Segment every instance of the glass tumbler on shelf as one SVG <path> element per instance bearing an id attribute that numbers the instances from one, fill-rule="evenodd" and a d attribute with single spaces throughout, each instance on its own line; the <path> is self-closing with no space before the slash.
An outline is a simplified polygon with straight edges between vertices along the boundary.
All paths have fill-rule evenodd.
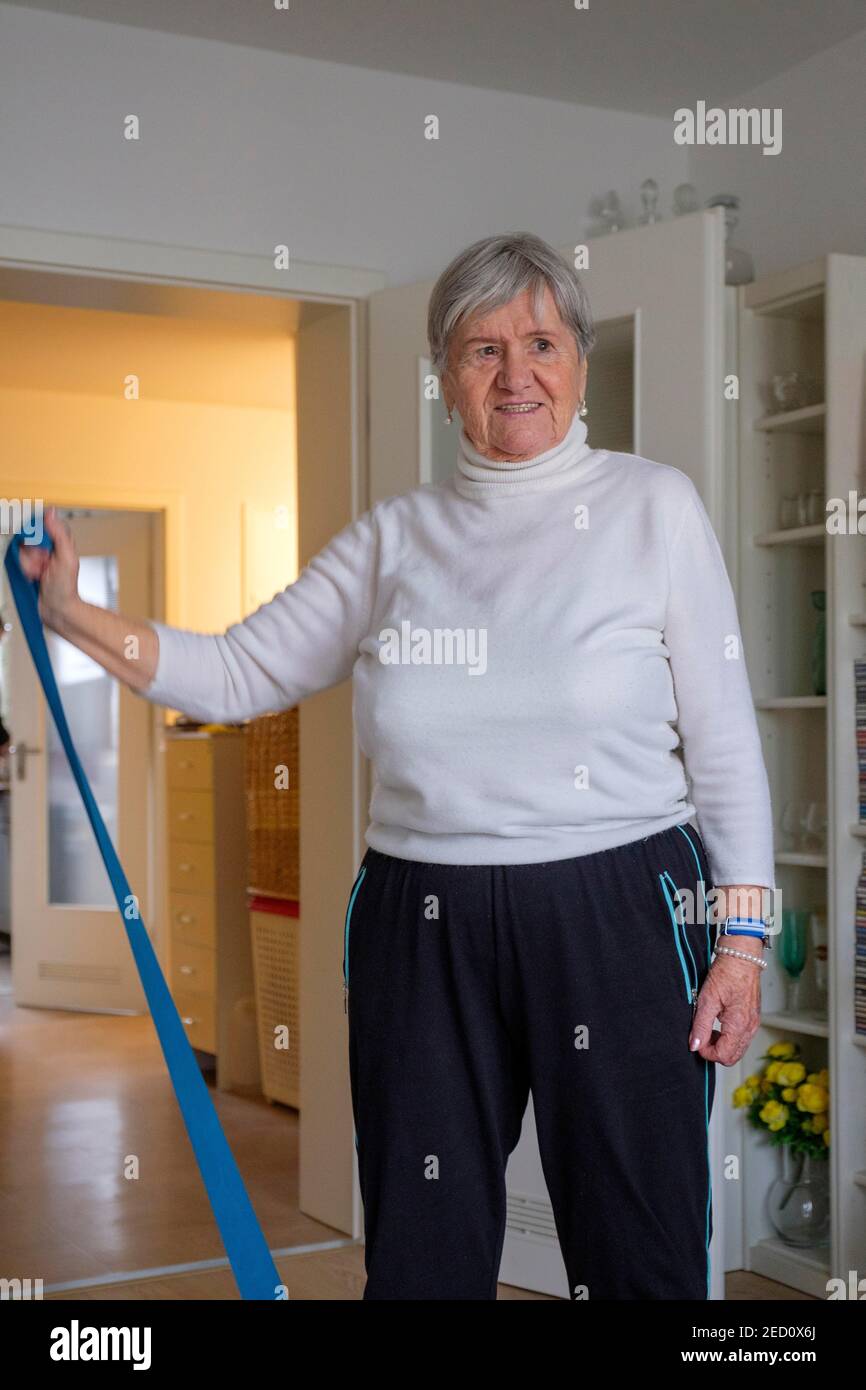
<path id="1" fill-rule="evenodd" d="M 798 525 L 798 499 L 796 495 L 784 495 L 781 500 L 780 511 L 780 523 L 781 529 L 788 529 Z"/>
<path id="2" fill-rule="evenodd" d="M 826 851 L 827 843 L 827 808 L 826 803 L 818 802 L 808 802 L 802 822 L 804 848 L 811 852 L 822 853 Z"/>
<path id="3" fill-rule="evenodd" d="M 784 805 L 780 825 L 783 849 L 792 852 L 799 851 L 800 845 L 801 829 L 805 812 L 801 802 L 794 800 L 789 800 Z"/>
<path id="4" fill-rule="evenodd" d="M 780 961 L 788 976 L 786 984 L 786 1012 L 796 1013 L 800 1006 L 802 974 L 805 967 L 807 955 L 807 939 L 809 927 L 809 911 L 797 909 L 784 909 L 782 915 L 782 929 L 780 943 Z"/>
<path id="5" fill-rule="evenodd" d="M 813 525 L 821 523 L 825 520 L 826 512 L 822 489 L 811 489 L 808 494 L 807 514 L 808 518 L 808 524 Z"/>
<path id="6" fill-rule="evenodd" d="M 778 412 L 793 411 L 819 402 L 823 391 L 818 379 L 797 369 L 774 373 L 771 383 L 771 390 L 774 407 Z"/>

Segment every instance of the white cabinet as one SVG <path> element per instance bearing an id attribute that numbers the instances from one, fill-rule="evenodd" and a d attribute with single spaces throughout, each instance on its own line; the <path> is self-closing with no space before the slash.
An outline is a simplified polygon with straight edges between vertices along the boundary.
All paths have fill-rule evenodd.
<path id="1" fill-rule="evenodd" d="M 786 1039 L 798 1042 L 810 1071 L 829 1066 L 831 1233 L 826 1249 L 796 1251 L 776 1238 L 767 1215 L 767 1189 L 778 1171 L 779 1154 L 738 1115 L 729 1121 L 730 1145 L 741 1158 L 739 1242 L 744 1266 L 823 1298 L 830 1275 L 848 1280 L 848 1271 L 866 1272 L 866 1038 L 854 1032 L 855 896 L 866 840 L 859 821 L 853 664 L 866 655 L 866 539 L 863 534 L 827 534 L 824 501 L 864 496 L 863 470 L 866 445 L 866 258 L 830 255 L 740 289 L 741 431 L 739 469 L 740 562 L 738 599 L 748 666 L 762 734 L 776 817 L 776 879 L 784 908 L 824 908 L 828 926 L 828 997 L 819 996 L 808 960 L 799 1011 L 786 1012 L 785 978 L 776 949 L 763 980 L 763 1024 L 739 1072 L 747 1076 L 770 1044 Z M 779 827 L 782 814 L 811 803 L 827 804 L 827 845 L 793 843 Z M 780 409 L 766 394 L 773 374 L 794 371 L 815 379 L 817 397 L 798 409 Z M 827 694 L 815 694 L 811 666 L 816 613 L 810 596 L 823 589 L 827 596 Z M 807 496 L 817 494 L 811 513 L 782 516 L 783 500 Z"/>

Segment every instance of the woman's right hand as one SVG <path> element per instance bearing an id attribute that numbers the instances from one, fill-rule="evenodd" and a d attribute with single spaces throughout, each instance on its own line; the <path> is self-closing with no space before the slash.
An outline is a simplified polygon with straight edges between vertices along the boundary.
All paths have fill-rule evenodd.
<path id="1" fill-rule="evenodd" d="M 51 552 L 39 546 L 21 545 L 18 552 L 22 571 L 29 579 L 39 580 L 39 611 L 43 622 L 136 692 L 145 692 L 152 683 L 159 661 L 159 641 L 157 632 L 151 621 L 131 617 L 80 599 L 78 592 L 79 559 L 71 529 L 59 517 L 54 506 L 44 512 L 45 530 L 54 543 Z M 214 640 L 202 635 L 201 644 L 206 647 Z"/>
<path id="2" fill-rule="evenodd" d="M 50 626 L 62 618 L 78 598 L 79 559 L 70 527 L 57 515 L 56 508 L 52 506 L 45 510 L 43 518 L 45 529 L 55 544 L 51 552 L 40 546 L 21 545 L 18 552 L 21 569 L 27 578 L 39 580 L 39 612 L 43 622 Z"/>

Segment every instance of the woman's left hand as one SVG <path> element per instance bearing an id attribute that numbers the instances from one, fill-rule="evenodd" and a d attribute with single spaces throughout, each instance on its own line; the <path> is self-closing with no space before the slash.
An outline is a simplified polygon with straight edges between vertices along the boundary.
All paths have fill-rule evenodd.
<path id="1" fill-rule="evenodd" d="M 698 997 L 695 1015 L 690 1032 L 690 1048 L 707 1060 L 731 1066 L 737 1063 L 745 1053 L 760 1024 L 761 996 L 761 968 L 755 964 L 729 956 L 718 956 L 712 963 Z M 747 950 L 759 960 L 764 948 L 759 944 L 755 950 L 743 939 L 737 941 L 737 949 Z M 714 1030 L 713 1025 L 717 1017 L 721 1027 Z"/>

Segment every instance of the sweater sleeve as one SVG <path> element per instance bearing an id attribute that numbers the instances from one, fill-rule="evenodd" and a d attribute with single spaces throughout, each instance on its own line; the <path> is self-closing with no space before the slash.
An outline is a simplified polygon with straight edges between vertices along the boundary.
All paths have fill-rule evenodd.
<path id="1" fill-rule="evenodd" d="M 159 640 L 158 664 L 152 682 L 139 693 L 147 699 L 209 722 L 235 722 L 292 707 L 305 697 L 340 683 L 351 674 L 372 608 L 377 558 L 376 530 L 372 510 L 347 526 L 307 563 L 296 581 L 221 634 L 201 634 L 151 620 Z"/>
<path id="2" fill-rule="evenodd" d="M 773 827 L 769 785 L 746 664 L 734 595 L 718 540 L 694 483 L 682 473 L 687 485 L 685 507 L 679 516 L 669 550 L 670 585 L 664 637 L 672 671 L 684 763 L 714 885 L 759 885 L 774 888 Z"/>

